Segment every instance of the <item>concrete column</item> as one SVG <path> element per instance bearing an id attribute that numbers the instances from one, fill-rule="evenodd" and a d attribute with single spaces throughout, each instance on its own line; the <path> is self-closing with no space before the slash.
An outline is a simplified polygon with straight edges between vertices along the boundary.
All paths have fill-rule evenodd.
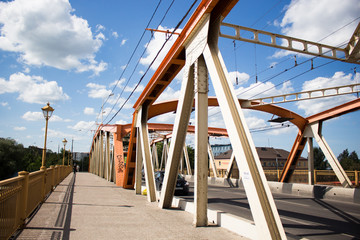
<path id="1" fill-rule="evenodd" d="M 184 154 L 186 166 L 187 171 L 187 175 L 193 175 L 192 172 L 191 165 L 189 159 L 189 157 L 186 144 L 185 143 L 184 150 Z"/>
<path id="2" fill-rule="evenodd" d="M 315 122 L 310 125 L 313 135 L 318 144 L 325 156 L 342 185 L 344 187 L 351 187 L 352 183 L 336 157 L 322 135 L 322 122 Z"/>
<path id="3" fill-rule="evenodd" d="M 142 158 L 144 163 L 144 167 L 145 177 L 147 192 L 147 198 L 149 202 L 153 202 L 156 201 L 155 180 L 154 175 L 154 171 L 153 162 L 151 158 L 150 144 L 149 142 L 147 122 L 147 114 L 148 106 L 143 105 L 139 111 L 139 117 L 138 119 L 139 121 L 137 125 L 139 129 L 139 133 L 137 137 L 137 140 L 141 145 Z"/>
<path id="4" fill-rule="evenodd" d="M 312 137 L 308 137 L 307 140 L 308 158 L 308 184 L 310 185 L 314 185 L 314 162 L 313 145 L 313 139 Z"/>
<path id="5" fill-rule="evenodd" d="M 141 194 L 142 176 L 142 171 L 143 163 L 142 152 L 139 135 L 139 130 L 140 129 L 136 128 L 137 133 L 136 150 L 136 156 L 135 181 L 135 190 L 136 194 Z"/>
<path id="6" fill-rule="evenodd" d="M 240 105 L 231 82 L 218 46 L 218 40 L 220 29 L 221 18 L 213 18 L 209 27 L 208 45 L 205 48 L 203 53 L 219 104 L 236 159 L 240 172 L 255 224 L 257 237 L 259 239 L 287 239 L 273 198 L 264 173 L 253 141 Z"/>
<path id="7" fill-rule="evenodd" d="M 194 197 L 195 207 L 194 222 L 195 226 L 207 226 L 208 222 L 207 215 L 207 200 L 208 184 L 207 186 L 208 172 L 208 134 L 208 73 L 206 67 L 204 58 L 201 56 L 195 63 L 195 127 L 195 184 Z"/>
<path id="8" fill-rule="evenodd" d="M 210 163 L 211 164 L 214 177 L 218 177 L 218 173 L 215 162 L 214 156 L 212 152 L 211 146 L 207 138 L 208 144 L 207 143 L 208 150 L 207 148 L 208 152 Z"/>
<path id="9" fill-rule="evenodd" d="M 172 139 L 172 143 L 170 147 L 168 159 L 165 169 L 165 174 L 161 194 L 160 200 L 159 207 L 164 208 L 170 208 L 171 206 L 176 184 L 180 160 L 185 142 L 186 135 L 187 129 L 191 114 L 194 97 L 194 72 L 193 67 L 189 67 L 189 65 L 186 65 L 184 73 L 184 78 L 181 89 L 180 97 L 178 102 L 175 121 L 173 129 Z"/>

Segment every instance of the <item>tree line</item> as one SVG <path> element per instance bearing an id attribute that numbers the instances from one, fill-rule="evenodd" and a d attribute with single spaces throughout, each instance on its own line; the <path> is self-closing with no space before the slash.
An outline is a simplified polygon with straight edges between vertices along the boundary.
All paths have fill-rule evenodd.
<path id="1" fill-rule="evenodd" d="M 356 170 L 360 170 L 360 160 L 356 152 L 354 151 L 353 150 L 350 154 L 348 149 L 344 149 L 342 153 L 339 154 L 337 158 L 344 170 L 352 171 Z M 314 168 L 317 170 L 324 170 L 329 169 L 331 168 L 323 153 L 320 148 L 316 147 L 314 149 Z"/>
<path id="2" fill-rule="evenodd" d="M 34 146 L 30 146 L 26 148 L 21 144 L 17 143 L 14 139 L 8 138 L 0 138 L 0 180 L 2 180 L 16 176 L 19 171 L 24 171 L 32 172 L 40 170 L 42 162 L 42 149 Z M 46 162 L 45 164 L 47 168 L 53 165 L 62 165 L 63 157 L 63 149 L 61 149 L 59 153 L 54 152 L 48 149 L 46 153 Z M 67 153 L 66 152 L 66 157 L 65 164 L 67 164 Z M 83 169 L 87 169 L 85 165 Z M 88 163 L 88 160 L 84 161 Z"/>

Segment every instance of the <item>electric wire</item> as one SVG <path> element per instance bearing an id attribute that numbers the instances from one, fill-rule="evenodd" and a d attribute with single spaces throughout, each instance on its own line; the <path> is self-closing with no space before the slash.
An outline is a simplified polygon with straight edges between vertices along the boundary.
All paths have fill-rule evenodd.
<path id="1" fill-rule="evenodd" d="M 130 98 L 134 93 L 146 75 L 157 58 L 168 41 L 176 31 L 182 23 L 186 18 L 198 0 L 195 0 L 190 7 L 186 13 L 176 26 L 169 36 L 165 41 L 148 67 L 145 72 L 140 79 L 128 97 L 119 109 L 113 116 L 106 124 L 106 125 L 110 123 L 118 114 L 123 108 Z"/>
<path id="2" fill-rule="evenodd" d="M 145 48 L 144 49 L 135 66 L 125 85 L 116 101 L 113 105 L 111 109 L 107 115 L 104 121 L 108 118 L 110 114 L 118 103 L 121 98 L 122 95 L 125 89 L 128 85 L 128 84 L 132 78 L 142 58 L 146 52 L 148 48 L 149 44 L 152 39 L 152 36 L 147 43 Z M 164 20 L 169 11 L 175 0 L 173 0 L 165 13 L 159 24 L 158 23 L 157 29 L 158 29 Z"/>
<path id="3" fill-rule="evenodd" d="M 114 93 L 114 91 L 118 85 L 127 69 L 142 41 L 145 35 L 146 31 L 147 30 L 144 30 L 134 49 L 121 74 L 116 83 L 111 91 L 111 93 Z M 151 22 L 155 15 L 162 1 L 163 0 L 159 0 L 159 1 L 154 11 L 145 28 L 145 29 L 149 27 Z M 112 109 L 106 117 L 105 120 L 106 120 L 108 116 L 111 112 L 121 97 L 122 94 L 124 90 L 127 86 L 129 82 L 129 80 L 128 80 L 123 89 L 115 104 L 114 104 Z M 100 113 L 101 113 L 102 110 L 104 105 L 105 105 L 110 97 L 111 94 L 109 94 L 106 99 L 103 103 L 100 109 Z M 169 10 L 173 4 L 174 0 L 173 0 L 169 7 L 168 8 L 164 16 L 161 21 L 161 23 L 164 19 Z M 95 125 L 95 121 L 86 131 L 87 133 Z M 101 114 L 98 114 L 97 118 L 98 120 L 99 115 Z M 145 47 L 145 49 L 144 52 L 146 49 Z"/>
<path id="4" fill-rule="evenodd" d="M 144 30 L 139 40 L 136 45 L 136 46 L 131 55 L 121 74 L 116 83 L 113 87 L 111 91 L 113 93 L 122 78 L 128 67 L 140 44 L 145 35 L 146 31 L 147 30 Z M 159 0 L 159 1 L 152 15 L 145 28 L 145 29 L 148 28 L 158 9 L 162 1 L 163 0 Z M 101 105 L 100 112 L 103 107 L 103 106 L 108 100 L 110 96 L 110 94 L 106 99 L 102 106 Z M 121 95 L 123 91 L 122 91 L 120 95 Z M 125 88 L 126 87 L 122 88 L 125 89 Z"/>

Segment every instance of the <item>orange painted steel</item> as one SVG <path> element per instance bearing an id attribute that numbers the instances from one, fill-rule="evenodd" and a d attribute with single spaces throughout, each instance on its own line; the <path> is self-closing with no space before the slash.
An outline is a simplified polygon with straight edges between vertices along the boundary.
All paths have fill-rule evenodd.
<path id="1" fill-rule="evenodd" d="M 284 167 L 279 179 L 280 182 L 289 182 L 292 175 L 295 170 L 298 161 L 305 147 L 306 143 L 306 139 L 304 136 L 304 131 L 306 126 L 310 124 L 315 122 L 324 121 L 340 116 L 360 109 L 360 98 L 357 99 L 324 111 L 306 118 L 307 122 L 308 122 L 303 128 L 299 128 L 299 131 Z"/>
<path id="2" fill-rule="evenodd" d="M 135 117 L 140 107 L 150 107 L 175 77 L 185 64 L 185 45 L 202 21 L 206 14 L 211 14 L 212 18 L 225 17 L 239 0 L 202 0 L 169 51 L 159 66 L 134 105 L 135 110 L 132 125 L 132 130 L 135 130 Z M 128 164 L 126 164 L 124 188 L 133 188 L 135 181 L 135 160 L 136 162 L 135 151 L 136 133 L 131 131 L 127 160 Z"/>
<path id="3" fill-rule="evenodd" d="M 286 109 L 280 107 L 275 105 L 268 104 L 266 105 L 255 105 L 251 107 L 245 106 L 241 106 L 246 109 L 251 109 L 277 115 L 277 116 L 291 119 L 289 121 L 296 125 L 299 129 L 303 129 L 306 124 L 307 124 L 307 120 L 301 116 L 296 113 Z M 171 112 L 176 111 L 178 100 L 172 100 L 156 103 L 155 103 L 149 107 L 148 114 L 148 119 L 152 118 L 159 115 Z M 219 106 L 218 102 L 216 97 L 208 97 L 208 106 Z M 239 103 L 241 104 L 249 100 L 245 100 L 239 99 Z"/>

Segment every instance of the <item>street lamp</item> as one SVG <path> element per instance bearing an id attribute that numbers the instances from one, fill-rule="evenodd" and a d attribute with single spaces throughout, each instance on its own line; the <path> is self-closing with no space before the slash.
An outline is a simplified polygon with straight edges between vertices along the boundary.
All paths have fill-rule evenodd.
<path id="1" fill-rule="evenodd" d="M 46 121 L 45 136 L 43 152 L 42 157 L 42 165 L 40 169 L 42 170 L 46 170 L 45 164 L 46 156 L 46 147 L 47 135 L 48 121 L 50 117 L 51 117 L 54 110 L 50 105 L 48 102 L 46 107 L 41 108 L 45 119 Z"/>
<path id="2" fill-rule="evenodd" d="M 67 141 L 65 137 L 63 141 L 62 141 L 64 145 L 63 154 L 63 164 L 62 164 L 64 167 L 65 155 L 65 148 Z"/>

